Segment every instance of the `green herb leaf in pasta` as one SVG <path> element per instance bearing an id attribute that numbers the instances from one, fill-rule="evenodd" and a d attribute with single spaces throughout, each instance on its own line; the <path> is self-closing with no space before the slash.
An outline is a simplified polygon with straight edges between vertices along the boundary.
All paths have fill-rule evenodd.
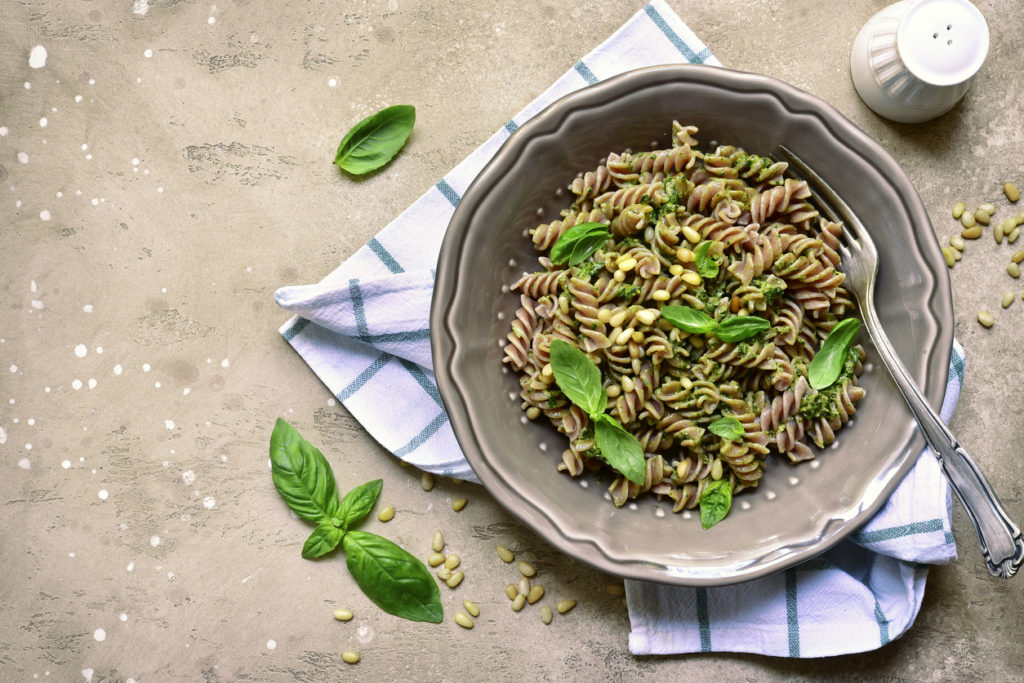
<path id="1" fill-rule="evenodd" d="M 738 342 L 749 338 L 770 328 L 769 320 L 755 316 L 734 316 L 719 323 L 714 331 L 715 335 L 724 342 Z"/>
<path id="2" fill-rule="evenodd" d="M 708 529 L 723 520 L 730 510 L 732 501 L 732 484 L 726 479 L 709 482 L 700 498 L 699 504 L 702 528 Z"/>
<path id="3" fill-rule="evenodd" d="M 698 273 L 702 278 L 709 279 L 717 277 L 719 270 L 719 265 L 717 261 L 709 255 L 709 251 L 712 245 L 712 241 L 703 241 L 694 252 L 695 258 L 695 266 Z"/>
<path id="4" fill-rule="evenodd" d="M 600 370 L 585 353 L 562 339 L 553 339 L 550 348 L 550 360 L 556 383 L 568 399 L 592 416 L 603 413 L 607 403 L 607 395 L 603 389 Z"/>
<path id="5" fill-rule="evenodd" d="M 636 437 L 625 429 L 621 424 L 607 414 L 601 413 L 596 416 L 594 426 L 596 443 L 605 461 L 633 483 L 640 484 L 644 482 L 646 474 L 646 463 L 642 447 Z"/>
<path id="6" fill-rule="evenodd" d="M 821 348 L 812 360 L 808 367 L 808 381 L 813 389 L 820 390 L 830 386 L 839 376 L 846 360 L 852 341 L 860 327 L 860 321 L 854 318 L 847 318 L 838 323 L 831 331 L 824 341 Z"/>
<path id="7" fill-rule="evenodd" d="M 340 143 L 333 163 L 346 171 L 355 175 L 362 175 L 378 169 L 387 164 L 405 144 L 415 124 L 415 108 L 410 105 L 395 105 L 384 109 L 360 121 L 346 134 Z"/>
<path id="8" fill-rule="evenodd" d="M 675 305 L 669 305 L 662 308 L 662 317 L 667 320 L 673 325 L 687 332 L 694 334 L 706 334 L 715 330 L 717 326 L 717 322 L 705 313 L 687 306 Z"/>
<path id="9" fill-rule="evenodd" d="M 743 424 L 734 416 L 725 416 L 717 419 L 710 424 L 708 430 L 724 439 L 732 441 L 741 441 L 745 432 Z"/>
<path id="10" fill-rule="evenodd" d="M 571 266 L 579 264 L 595 252 L 609 239 L 611 234 L 607 225 L 594 222 L 588 222 L 575 225 L 562 234 L 551 248 L 550 257 L 553 263 L 560 265 L 567 264 Z"/>

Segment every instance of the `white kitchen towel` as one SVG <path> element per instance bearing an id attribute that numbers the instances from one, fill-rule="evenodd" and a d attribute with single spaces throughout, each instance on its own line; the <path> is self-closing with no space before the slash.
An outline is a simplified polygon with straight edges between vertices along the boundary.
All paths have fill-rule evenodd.
<path id="1" fill-rule="evenodd" d="M 633 68 L 681 62 L 721 65 L 663 0 L 654 0 L 578 63 L 332 273 L 316 284 L 280 288 L 274 299 L 294 315 L 280 331 L 334 395 L 380 444 L 404 461 L 435 474 L 476 481 L 454 437 L 435 384 L 430 355 L 428 322 L 435 265 L 445 231 L 459 198 L 485 164 L 517 127 L 562 95 Z M 627 581 L 627 597 L 632 625 L 629 645 L 634 654 L 733 651 L 804 657 L 844 654 L 879 647 L 901 634 L 912 623 L 921 602 L 928 563 L 947 562 L 956 556 L 951 529 L 950 491 L 933 458 L 923 456 L 886 505 L 863 529 L 828 553 L 789 571 L 734 587 L 696 589 Z M 943 414 L 947 421 L 955 405 L 963 375 L 963 352 L 956 345 Z"/>

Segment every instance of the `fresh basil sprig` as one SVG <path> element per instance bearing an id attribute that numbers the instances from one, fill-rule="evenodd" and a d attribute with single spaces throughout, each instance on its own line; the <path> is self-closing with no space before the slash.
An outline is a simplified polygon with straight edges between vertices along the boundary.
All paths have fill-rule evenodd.
<path id="1" fill-rule="evenodd" d="M 808 366 L 808 381 L 813 389 L 820 390 L 829 386 L 837 380 L 845 363 L 852 341 L 860 327 L 860 321 L 855 318 L 848 318 L 839 322 L 830 332 L 824 341 L 821 348 Z"/>
<path id="2" fill-rule="evenodd" d="M 723 520 L 730 510 L 732 501 L 732 483 L 728 480 L 723 479 L 710 482 L 703 491 L 699 502 L 702 528 L 708 529 Z"/>
<path id="3" fill-rule="evenodd" d="M 310 444 L 284 419 L 278 418 L 270 440 L 271 473 L 275 487 L 290 508 L 302 518 L 318 524 L 302 548 L 302 557 L 309 559 L 320 557 L 342 545 L 350 573 L 366 595 L 386 612 L 408 620 L 441 623 L 443 615 L 437 583 L 420 560 L 389 540 L 368 532 L 350 529 L 368 515 L 379 497 L 383 482 L 379 479 L 358 486 L 347 493 L 339 504 L 337 487 L 329 464 L 319 450 Z"/>
<path id="4" fill-rule="evenodd" d="M 732 441 L 739 441 L 743 438 L 745 431 L 743 424 L 734 416 L 724 416 L 717 419 L 710 424 L 708 430 L 724 439 Z"/>
<path id="5" fill-rule="evenodd" d="M 577 265 L 594 253 L 610 238 L 611 234 L 607 225 L 594 222 L 585 222 L 571 227 L 559 237 L 551 248 L 550 257 L 552 262 L 557 265 L 567 264 L 571 266 Z"/>
<path id="6" fill-rule="evenodd" d="M 711 279 L 717 277 L 719 270 L 719 264 L 713 257 L 709 256 L 709 251 L 712 245 L 712 241 L 703 241 L 694 252 L 695 260 L 695 266 L 698 273 L 702 278 Z"/>
<path id="7" fill-rule="evenodd" d="M 661 309 L 662 317 L 675 326 L 692 334 L 714 334 L 726 342 L 738 342 L 754 336 L 770 327 L 770 321 L 756 316 L 733 316 L 721 322 L 716 321 L 705 313 L 687 306 L 675 305 L 669 305 Z"/>
<path id="8" fill-rule="evenodd" d="M 554 339 L 550 346 L 550 360 L 556 383 L 566 396 L 589 415 L 594 426 L 596 444 L 606 462 L 633 483 L 642 484 L 646 473 L 646 463 L 642 447 L 637 439 L 612 417 L 604 412 L 607 404 L 607 395 L 602 385 L 600 371 L 582 351 L 561 339 Z"/>
<path id="9" fill-rule="evenodd" d="M 346 171 L 355 175 L 362 175 L 378 169 L 385 165 L 401 150 L 411 133 L 415 123 L 415 108 L 411 105 L 396 105 L 386 108 L 360 121 L 344 136 L 337 150 L 336 157 L 333 163 Z"/>

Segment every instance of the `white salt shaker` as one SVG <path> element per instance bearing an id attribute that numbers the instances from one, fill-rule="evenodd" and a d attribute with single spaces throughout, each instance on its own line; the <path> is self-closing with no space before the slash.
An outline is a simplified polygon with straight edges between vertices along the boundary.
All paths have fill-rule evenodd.
<path id="1" fill-rule="evenodd" d="M 971 80 L 986 59 L 989 46 L 989 29 L 981 12 L 969 0 L 904 0 L 884 8 L 867 22 L 856 37 L 851 55 L 851 73 L 856 90 L 865 104 L 882 117 L 898 122 L 915 123 L 930 120 L 950 110 L 970 88 Z"/>

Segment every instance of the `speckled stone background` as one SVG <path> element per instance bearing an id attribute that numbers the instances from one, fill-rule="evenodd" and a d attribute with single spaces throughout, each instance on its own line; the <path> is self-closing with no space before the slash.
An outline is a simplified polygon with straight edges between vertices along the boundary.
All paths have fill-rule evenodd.
<path id="1" fill-rule="evenodd" d="M 1021 676 L 1024 576 L 1007 582 L 988 577 L 963 510 L 955 510 L 960 561 L 933 569 L 918 621 L 906 636 L 874 653 L 798 662 L 739 654 L 636 658 L 627 651 L 627 610 L 604 587 L 616 580 L 558 555 L 473 485 L 442 482 L 429 494 L 345 412 L 276 332 L 286 317 L 272 302 L 275 288 L 322 278 L 644 4 L 641 0 L 606 2 L 403 0 L 270 3 L 172 0 L 0 0 L 0 612 L 0 680 L 262 680 L 579 680 L 652 678 L 714 680 L 853 679 L 876 680 L 1009 680 Z M 895 125 L 878 118 L 861 103 L 851 85 L 847 63 L 854 35 L 887 1 L 669 0 L 671 5 L 727 66 L 782 78 L 834 104 L 891 152 L 916 183 L 942 241 L 957 231 L 948 211 L 955 200 L 996 202 L 998 220 L 1019 213 L 998 190 L 1007 178 L 1024 187 L 1024 14 L 1016 1 L 979 1 L 993 35 L 990 55 L 968 96 L 949 114 L 925 125 Z M 269 433 L 277 416 L 287 417 L 328 455 L 343 485 L 383 476 L 383 499 L 399 512 L 381 533 L 424 553 L 436 527 L 463 558 L 466 581 L 442 597 L 449 615 L 467 597 L 484 610 L 475 629 L 407 623 L 381 613 L 358 591 L 338 558 L 309 563 L 298 554 L 309 527 L 286 510 L 271 484 L 266 457 Z M 987 233 L 951 272 L 957 335 L 968 353 L 966 384 L 953 429 L 990 477 L 1012 518 L 1024 522 L 1022 283 L 1004 272 L 1017 245 L 997 244 Z M 360 118 L 396 102 L 416 105 L 419 119 L 409 145 L 385 172 L 354 183 L 330 164 L 340 136 Z M 502 589 L 516 575 L 493 554 L 498 542 L 536 563 L 549 596 L 577 598 L 578 608 L 543 628 L 535 607 L 513 614 Z M 994 312 L 997 324 L 986 331 L 974 319 L 979 308 Z M 342 605 L 358 615 L 345 625 L 330 617 Z M 340 661 L 343 649 L 362 653 L 356 668 Z M 1019 296 L 1006 311 L 998 303 L 1007 289 Z M 449 506 L 459 496 L 470 500 L 460 514 Z"/>

